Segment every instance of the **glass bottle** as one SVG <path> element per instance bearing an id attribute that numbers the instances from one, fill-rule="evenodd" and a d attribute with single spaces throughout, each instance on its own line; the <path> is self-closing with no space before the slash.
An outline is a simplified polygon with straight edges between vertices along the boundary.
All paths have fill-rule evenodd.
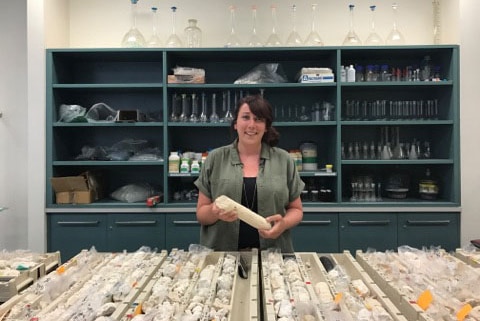
<path id="1" fill-rule="evenodd" d="M 149 48 L 150 47 L 160 47 L 161 43 L 157 30 L 158 22 L 158 18 L 157 7 L 153 7 L 151 8 L 152 16 L 152 34 L 147 44 Z"/>
<path id="2" fill-rule="evenodd" d="M 357 34 L 355 33 L 354 28 L 354 9 L 355 5 L 351 4 L 349 6 L 349 13 L 350 17 L 349 22 L 349 31 L 346 36 L 342 44 L 346 46 L 351 45 L 361 45 L 361 41 Z"/>
<path id="3" fill-rule="evenodd" d="M 189 19 L 188 21 L 188 25 L 184 30 L 186 38 L 186 47 L 191 48 L 197 48 L 201 47 L 202 39 L 202 33 L 201 29 L 197 26 L 197 20 L 195 19 Z"/>
<path id="4" fill-rule="evenodd" d="M 180 47 L 184 46 L 181 40 L 176 33 L 176 13 L 177 7 L 173 6 L 171 7 L 172 13 L 172 31 L 171 35 L 167 38 L 166 45 L 166 47 L 173 48 Z"/>
<path id="5" fill-rule="evenodd" d="M 263 46 L 263 44 L 260 40 L 259 36 L 257 35 L 256 26 L 257 10 L 257 6 L 255 5 L 253 5 L 251 9 L 252 9 L 252 31 L 251 35 L 247 44 L 250 47 L 259 47 Z"/>
<path id="6" fill-rule="evenodd" d="M 401 45 L 405 43 L 405 40 L 402 34 L 398 29 L 397 24 L 397 15 L 398 5 L 395 3 L 392 4 L 393 16 L 393 27 L 386 40 L 386 44 L 389 45 Z"/>
<path id="7" fill-rule="evenodd" d="M 271 8 L 272 28 L 272 29 L 271 33 L 267 39 L 265 46 L 273 47 L 282 45 L 282 43 L 276 31 L 276 25 L 277 21 L 276 12 L 276 6 L 272 4 Z"/>
<path id="8" fill-rule="evenodd" d="M 226 42 L 225 47 L 240 47 L 241 45 L 240 41 L 235 31 L 235 15 L 236 7 L 232 5 L 231 7 L 230 5 L 230 33 L 228 37 Z"/>
<path id="9" fill-rule="evenodd" d="M 296 30 L 296 9 L 297 9 L 296 5 L 292 5 L 291 17 L 292 21 L 292 30 L 289 35 L 287 39 L 286 44 L 288 46 L 299 46 L 304 43 L 299 34 Z"/>
<path id="10" fill-rule="evenodd" d="M 369 34 L 366 40 L 366 45 L 382 45 L 383 41 L 376 31 L 375 22 L 375 12 L 376 6 L 371 4 L 370 8 L 371 12 L 371 29 Z"/>
<path id="11" fill-rule="evenodd" d="M 208 122 L 207 108 L 207 104 L 206 95 L 203 91 L 202 96 L 202 110 L 199 119 L 199 121 L 204 123 Z"/>
<path id="12" fill-rule="evenodd" d="M 212 112 L 209 117 L 209 121 L 212 123 L 218 123 L 220 119 L 216 111 L 216 93 L 212 93 Z"/>
<path id="13" fill-rule="evenodd" d="M 121 43 L 122 47 L 128 48 L 132 48 L 145 47 L 146 43 L 145 39 L 141 32 L 137 28 L 136 24 L 137 10 L 137 4 L 138 0 L 131 0 L 131 28 L 124 36 Z"/>
<path id="14" fill-rule="evenodd" d="M 311 7 L 311 20 L 312 18 L 311 25 L 311 30 L 307 37 L 305 41 L 305 45 L 310 46 L 322 46 L 324 45 L 322 40 L 320 36 L 316 30 L 316 8 L 317 4 L 312 4 Z"/>

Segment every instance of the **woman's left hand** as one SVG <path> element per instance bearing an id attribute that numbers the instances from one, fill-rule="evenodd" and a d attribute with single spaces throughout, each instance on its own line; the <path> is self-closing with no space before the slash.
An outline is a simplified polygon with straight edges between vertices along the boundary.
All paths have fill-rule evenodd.
<path id="1" fill-rule="evenodd" d="M 259 235 L 264 238 L 269 239 L 275 239 L 277 238 L 285 231 L 286 227 L 283 216 L 279 214 L 276 214 L 265 218 L 268 222 L 273 225 L 272 226 L 270 230 L 260 229 L 259 231 Z"/>

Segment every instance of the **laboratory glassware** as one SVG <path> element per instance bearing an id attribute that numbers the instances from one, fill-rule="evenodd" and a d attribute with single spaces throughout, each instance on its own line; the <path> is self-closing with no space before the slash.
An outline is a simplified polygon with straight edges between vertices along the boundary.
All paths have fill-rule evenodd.
<path id="1" fill-rule="evenodd" d="M 351 45 L 355 46 L 356 45 L 361 45 L 361 41 L 354 29 L 354 9 L 355 5 L 351 4 L 349 6 L 349 30 L 343 42 L 343 45 L 347 46 Z"/>
<path id="2" fill-rule="evenodd" d="M 256 5 L 252 5 L 252 29 L 250 37 L 248 41 L 247 46 L 252 47 L 262 47 L 263 45 L 262 41 L 261 41 L 259 35 L 258 37 L 256 27 L 257 11 L 257 7 Z"/>
<path id="3" fill-rule="evenodd" d="M 220 119 L 216 111 L 216 93 L 212 93 L 212 111 L 209 117 L 209 121 L 212 123 L 217 123 L 221 120 Z"/>
<path id="4" fill-rule="evenodd" d="M 233 119 L 233 115 L 231 111 L 231 100 L 230 91 L 225 91 L 223 94 L 223 108 L 225 112 L 225 114 L 223 118 L 222 117 L 221 122 L 231 122 Z"/>
<path id="5" fill-rule="evenodd" d="M 398 16 L 398 5 L 395 3 L 392 4 L 393 16 L 393 27 L 386 40 L 386 44 L 389 45 L 401 45 L 405 43 L 405 40 L 403 35 L 402 34 L 398 29 L 398 20 L 397 22 Z"/>
<path id="6" fill-rule="evenodd" d="M 191 96 L 191 101 L 192 109 L 189 120 L 191 122 L 199 122 L 198 109 L 198 101 L 195 93 L 192 93 Z"/>
<path id="7" fill-rule="evenodd" d="M 277 19 L 276 14 L 276 6 L 272 4 L 271 9 L 272 29 L 271 33 L 267 39 L 265 46 L 273 47 L 282 45 L 282 43 L 277 33 L 276 28 Z"/>
<path id="8" fill-rule="evenodd" d="M 144 36 L 142 34 L 138 29 L 136 25 L 137 13 L 137 4 L 138 0 L 131 0 L 131 26 L 128 32 L 124 36 L 121 43 L 122 47 L 128 48 L 132 48 L 145 47 L 146 43 Z"/>
<path id="9" fill-rule="evenodd" d="M 225 47 L 240 47 L 241 45 L 240 39 L 238 37 L 235 31 L 236 15 L 236 7 L 232 5 L 229 9 L 230 11 L 230 33 L 228 37 L 226 42 Z"/>
<path id="10" fill-rule="evenodd" d="M 178 96 L 175 92 L 172 96 L 171 112 L 170 121 L 173 122 L 177 122 L 179 121 L 179 117 L 177 113 L 178 97 Z"/>
<path id="11" fill-rule="evenodd" d="M 303 41 L 300 36 L 296 29 L 296 12 L 297 8 L 296 5 L 292 5 L 291 10 L 292 8 L 291 14 L 292 26 L 292 30 L 289 35 L 287 39 L 286 44 L 288 46 L 299 46 L 303 44 Z"/>
<path id="12" fill-rule="evenodd" d="M 181 95 L 182 107 L 182 111 L 180 115 L 179 120 L 181 122 L 187 122 L 189 121 L 188 112 L 188 101 L 186 93 Z"/>
<path id="13" fill-rule="evenodd" d="M 206 95 L 203 91 L 202 96 L 202 102 L 201 100 L 202 106 L 202 110 L 199 119 L 199 121 L 204 123 L 208 122 L 207 107 L 207 102 Z"/>
<path id="14" fill-rule="evenodd" d="M 323 46 L 324 44 L 321 37 L 320 36 L 316 30 L 316 10 L 317 4 L 312 4 L 311 7 L 311 20 L 312 18 L 311 25 L 311 30 L 307 37 L 305 41 L 305 45 L 310 46 Z"/>
<path id="15" fill-rule="evenodd" d="M 173 48 L 182 47 L 183 45 L 182 41 L 176 33 L 176 15 L 177 7 L 173 6 L 171 7 L 172 13 L 172 32 L 168 38 L 167 39 L 166 43 L 166 47 Z"/>
<path id="16" fill-rule="evenodd" d="M 188 19 L 188 26 L 184 29 L 186 40 L 186 47 L 191 48 L 197 48 L 201 47 L 202 39 L 202 33 L 201 29 L 197 26 L 198 21 L 195 19 Z"/>
<path id="17" fill-rule="evenodd" d="M 153 7 L 151 8 L 152 16 L 152 34 L 148 41 L 147 46 L 150 47 L 160 47 L 161 43 L 160 37 L 158 35 L 158 28 L 157 30 L 158 24 L 158 12 L 157 14 L 158 9 L 157 7 Z"/>
<path id="18" fill-rule="evenodd" d="M 371 25 L 370 32 L 365 42 L 366 45 L 381 45 L 384 43 L 382 38 L 380 36 L 376 31 L 375 20 L 375 12 L 376 8 L 375 4 L 370 6 L 371 14 Z"/>

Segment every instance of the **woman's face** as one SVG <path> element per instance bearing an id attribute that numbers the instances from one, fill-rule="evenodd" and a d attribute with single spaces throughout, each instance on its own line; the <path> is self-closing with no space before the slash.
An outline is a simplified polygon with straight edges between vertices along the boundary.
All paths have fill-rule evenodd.
<path id="1" fill-rule="evenodd" d="M 260 119 L 251 112 L 249 105 L 245 103 L 240 107 L 236 123 L 235 123 L 234 127 L 237 132 L 238 136 L 240 142 L 247 144 L 261 144 L 262 138 L 266 130 L 266 124 L 264 119 Z"/>

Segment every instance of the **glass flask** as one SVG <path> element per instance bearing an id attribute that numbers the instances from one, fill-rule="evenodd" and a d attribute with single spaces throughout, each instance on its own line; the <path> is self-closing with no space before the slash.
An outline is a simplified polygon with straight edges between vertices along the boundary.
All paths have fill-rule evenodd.
<path id="1" fill-rule="evenodd" d="M 212 123 L 218 123 L 220 119 L 216 111 L 216 93 L 212 93 L 212 111 L 209 117 L 209 121 Z"/>
<path id="2" fill-rule="evenodd" d="M 137 28 L 136 24 L 137 12 L 137 4 L 138 0 L 131 0 L 131 28 L 124 36 L 121 43 L 122 47 L 128 48 L 132 48 L 145 47 L 146 43 L 145 39 L 141 32 Z"/>
<path id="3" fill-rule="evenodd" d="M 186 47 L 191 48 L 197 48 L 201 47 L 202 39 L 202 33 L 201 29 L 197 26 L 197 20 L 195 19 L 189 19 L 188 21 L 188 25 L 184 30 L 186 38 Z"/>
<path id="4" fill-rule="evenodd" d="M 235 29 L 235 15 L 236 7 L 232 5 L 229 9 L 230 9 L 230 33 L 225 44 L 225 47 L 237 47 L 241 46 L 240 40 L 236 34 Z"/>
<path id="5" fill-rule="evenodd" d="M 153 7 L 151 8 L 152 16 L 152 34 L 147 44 L 148 47 L 160 47 L 161 43 L 157 30 L 158 22 L 158 18 L 157 7 Z"/>
<path id="6" fill-rule="evenodd" d="M 174 122 L 178 122 L 179 120 L 179 116 L 177 112 L 177 107 L 179 99 L 176 93 L 175 92 L 172 96 L 172 100 L 171 111 L 170 121 Z"/>
<path id="7" fill-rule="evenodd" d="M 183 44 L 181 40 L 176 33 L 176 13 L 177 7 L 173 6 L 171 7 L 172 13 L 172 32 L 170 36 L 168 37 L 165 46 L 171 48 L 181 47 L 184 45 Z"/>
<path id="8" fill-rule="evenodd" d="M 307 37 L 305 41 L 305 45 L 310 46 L 322 46 L 324 45 L 322 40 L 320 36 L 316 30 L 316 8 L 317 4 L 312 4 L 311 7 L 311 20 L 312 18 L 311 25 L 311 30 Z"/>
<path id="9" fill-rule="evenodd" d="M 386 44 L 389 45 L 401 45 L 405 43 L 405 39 L 401 33 L 398 29 L 397 24 L 397 15 L 398 5 L 395 3 L 392 4 L 393 16 L 393 27 L 386 40 Z"/>
<path id="10" fill-rule="evenodd" d="M 230 91 L 227 91 L 223 93 L 223 108 L 225 112 L 225 113 L 224 117 L 219 121 L 223 122 L 231 122 L 233 119 L 233 115 L 231 111 L 231 96 Z"/>
<path id="11" fill-rule="evenodd" d="M 181 94 L 182 107 L 182 111 L 179 117 L 179 121 L 182 122 L 187 122 L 189 121 L 188 110 L 188 99 L 186 94 Z"/>
<path id="12" fill-rule="evenodd" d="M 191 122 L 197 122 L 199 121 L 198 110 L 198 101 L 195 93 L 192 93 L 191 96 L 192 111 L 189 120 Z"/>
<path id="13" fill-rule="evenodd" d="M 247 45 L 250 47 L 259 47 L 263 46 L 263 44 L 260 40 L 259 36 L 257 35 L 256 26 L 257 11 L 257 7 L 258 6 L 254 5 L 252 7 L 252 31 L 249 39 Z"/>
<path id="14" fill-rule="evenodd" d="M 203 91 L 202 95 L 202 99 L 201 102 L 202 106 L 202 110 L 199 119 L 199 121 L 204 123 L 208 122 L 207 107 L 207 102 L 206 95 Z"/>
<path id="15" fill-rule="evenodd" d="M 349 31 L 346 36 L 342 44 L 346 46 L 350 45 L 354 45 L 353 46 L 357 45 L 361 45 L 361 41 L 357 34 L 355 33 L 354 28 L 354 9 L 355 5 L 351 4 L 349 6 L 349 17 L 350 15 L 349 24 Z"/>
<path id="16" fill-rule="evenodd" d="M 276 6 L 272 4 L 271 8 L 272 28 L 271 34 L 269 36 L 266 41 L 265 46 L 273 47 L 275 46 L 279 46 L 283 45 L 276 31 L 277 18 L 276 15 Z"/>
<path id="17" fill-rule="evenodd" d="M 303 40 L 301 38 L 299 34 L 296 30 L 296 5 L 292 5 L 291 17 L 292 21 L 292 30 L 289 35 L 287 39 L 286 44 L 288 46 L 299 46 L 303 44 Z"/>
<path id="18" fill-rule="evenodd" d="M 376 31 L 375 22 L 375 12 L 376 6 L 371 4 L 370 8 L 371 12 L 371 27 L 370 32 L 366 40 L 366 45 L 382 45 L 383 41 Z"/>

